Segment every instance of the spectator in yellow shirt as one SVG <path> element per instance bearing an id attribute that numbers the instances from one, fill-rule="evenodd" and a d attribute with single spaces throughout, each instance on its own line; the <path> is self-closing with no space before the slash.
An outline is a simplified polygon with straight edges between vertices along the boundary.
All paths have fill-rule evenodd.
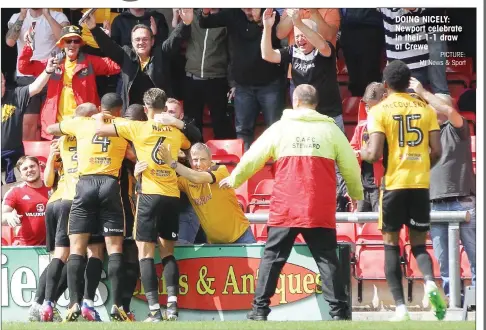
<path id="1" fill-rule="evenodd" d="M 180 176 L 178 178 L 178 185 L 180 190 L 186 193 L 198 217 L 202 227 L 210 243 L 222 244 L 235 243 L 247 244 L 256 242 L 255 238 L 251 230 L 249 222 L 238 203 L 234 189 L 220 189 L 219 182 L 230 175 L 227 169 L 224 165 L 218 165 L 212 166 L 211 153 L 208 147 L 204 144 L 200 143 L 195 143 L 190 150 L 190 161 L 192 170 L 172 159 L 170 151 L 170 144 L 167 148 L 161 143 L 159 150 L 160 156 L 166 164 L 170 164 Z"/>

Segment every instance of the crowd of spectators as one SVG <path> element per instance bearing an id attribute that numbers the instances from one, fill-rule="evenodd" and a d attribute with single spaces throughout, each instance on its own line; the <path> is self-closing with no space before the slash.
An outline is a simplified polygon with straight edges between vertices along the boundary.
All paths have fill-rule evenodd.
<path id="1" fill-rule="evenodd" d="M 161 11 L 149 9 L 97 9 L 92 17 L 79 24 L 79 20 L 88 9 L 22 9 L 10 17 L 4 40 L 7 45 L 17 49 L 16 72 L 2 78 L 2 168 L 7 167 L 6 183 L 15 183 L 14 166 L 24 153 L 21 141 L 52 140 L 52 136 L 46 130 L 47 126 L 72 116 L 78 105 L 89 101 L 99 107 L 101 96 L 111 92 L 119 93 L 123 101 L 122 116 L 132 104 L 143 104 L 143 94 L 152 87 L 163 89 L 181 111 L 175 115 L 187 123 L 192 123 L 202 132 L 206 124 L 206 107 L 209 111 L 214 139 L 243 139 L 245 152 L 255 139 L 257 123 L 263 122 L 268 127 L 280 119 L 284 109 L 289 107 L 295 87 L 302 84 L 311 84 L 319 96 L 318 112 L 331 117 L 344 133 L 343 110 L 336 63 L 338 57 L 343 55 L 349 78 L 348 88 L 350 95 L 360 97 L 370 108 L 384 96 L 384 87 L 379 85 L 384 60 L 400 59 L 408 65 L 414 77 L 448 103 L 452 104 L 446 74 L 445 57 L 442 66 L 436 63 L 449 46 L 437 35 L 431 38 L 418 31 L 415 44 L 428 45 L 410 50 L 397 44 L 409 42 L 395 25 L 402 24 L 419 27 L 424 20 L 397 20 L 396 17 L 419 17 L 445 14 L 445 10 L 420 8 L 340 9 L 268 9 L 235 8 L 231 9 L 169 9 Z M 434 209 L 445 210 L 445 202 L 455 204 L 448 208 L 474 210 L 475 186 L 463 182 L 475 180 L 468 175 L 470 153 L 459 154 L 459 150 L 469 150 L 466 140 L 470 133 L 462 128 L 462 122 L 454 118 L 443 137 L 443 144 L 455 140 L 458 146 L 449 150 L 449 155 L 462 165 L 443 169 L 435 168 L 433 176 L 437 181 L 451 180 L 456 183 L 457 191 L 450 187 L 433 189 Z M 377 210 L 378 190 L 382 167 L 362 162 L 362 177 L 366 200 L 359 205 L 358 211 Z M 40 88 L 18 89 L 6 93 L 5 79 L 14 80 L 19 87 L 27 86 L 46 70 L 46 61 L 54 55 L 60 59 L 67 59 Z M 446 278 L 445 244 L 441 227 L 432 231 L 434 244 Z M 366 141 L 366 123 L 359 123 L 353 140 L 357 151 Z M 16 206 L 11 193 L 6 200 L 11 214 L 5 224 L 10 226 L 20 223 L 19 217 L 12 211 Z M 40 165 L 27 158 L 19 166 L 22 178 L 31 189 L 38 189 L 37 185 L 32 186 L 24 164 Z M 474 103 L 471 89 L 458 104 L 467 104 L 469 111 Z M 463 176 L 460 182 L 450 179 L 460 171 Z M 475 247 L 468 246 L 466 251 L 472 260 Z M 474 240 L 466 230 L 463 239 Z M 461 197 L 471 198 L 462 202 Z"/>

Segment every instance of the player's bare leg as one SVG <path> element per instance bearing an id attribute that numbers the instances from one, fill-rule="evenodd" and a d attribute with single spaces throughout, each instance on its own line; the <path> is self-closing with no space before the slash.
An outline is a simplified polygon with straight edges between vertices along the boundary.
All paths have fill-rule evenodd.
<path id="1" fill-rule="evenodd" d="M 427 234 L 427 232 L 417 231 L 413 229 L 410 229 L 410 242 L 412 246 L 412 252 L 423 275 L 425 284 L 425 290 L 427 294 L 434 313 L 438 320 L 443 320 L 446 314 L 447 306 L 439 291 L 434 279 L 433 269 L 431 257 L 428 253 L 425 246 Z"/>
<path id="2" fill-rule="evenodd" d="M 173 321 L 177 320 L 178 316 L 177 299 L 179 288 L 178 282 L 179 280 L 179 271 L 178 267 L 177 262 L 174 256 L 174 246 L 176 241 L 168 240 L 159 237 L 159 249 L 161 260 L 163 267 L 163 275 L 165 279 L 166 283 L 167 291 L 167 306 L 164 317 L 166 320 Z"/>
<path id="3" fill-rule="evenodd" d="M 400 248 L 398 244 L 399 242 L 399 231 L 395 232 L 383 232 L 383 237 L 385 253 L 385 274 L 388 285 L 395 301 L 396 309 L 396 314 L 390 321 L 405 321 L 410 320 L 409 314 L 405 302 L 402 280 L 402 271 L 400 263 Z"/>

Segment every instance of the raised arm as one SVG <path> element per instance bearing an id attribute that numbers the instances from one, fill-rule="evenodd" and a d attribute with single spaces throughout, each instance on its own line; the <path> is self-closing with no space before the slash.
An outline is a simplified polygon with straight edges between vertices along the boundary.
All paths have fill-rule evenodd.
<path id="1" fill-rule="evenodd" d="M 336 162 L 340 172 L 346 184 L 349 196 L 354 200 L 361 200 L 364 198 L 361 177 L 361 172 L 359 164 L 355 154 L 346 137 L 342 131 L 336 126 L 335 131 L 334 138 L 337 157 L 336 158 Z"/>
<path id="2" fill-rule="evenodd" d="M 49 154 L 44 172 L 44 183 L 47 187 L 51 187 L 54 185 L 55 177 L 55 163 L 59 157 L 60 156 L 59 145 L 59 140 L 53 140 L 50 146 L 50 150 Z"/>
<path id="3" fill-rule="evenodd" d="M 317 28 L 318 32 L 325 40 L 330 41 L 335 39 L 339 29 L 340 21 L 339 9 L 327 9 L 330 19 L 327 21 L 323 18 L 318 9 L 310 9 L 311 19 L 317 24 Z"/>
<path id="4" fill-rule="evenodd" d="M 42 9 L 42 13 L 47 21 L 51 29 L 54 36 L 55 40 L 59 40 L 61 36 L 61 31 L 64 26 L 68 26 L 69 22 L 67 18 L 63 13 L 62 15 L 63 17 L 62 22 L 58 22 L 57 20 L 53 18 L 50 12 L 50 9 Z"/>
<path id="5" fill-rule="evenodd" d="M 360 152 L 361 159 L 370 163 L 374 163 L 383 157 L 383 151 L 385 139 L 385 134 L 381 132 L 374 132 L 369 134 L 369 139 L 367 145 L 362 148 Z"/>
<path id="6" fill-rule="evenodd" d="M 114 124 L 108 124 L 105 122 L 105 118 L 112 118 L 111 116 L 107 115 L 102 112 L 101 112 L 92 116 L 96 121 L 96 123 L 95 134 L 101 137 L 118 137 L 118 134 Z"/>
<path id="7" fill-rule="evenodd" d="M 175 161 L 175 166 L 176 164 L 175 170 L 178 174 L 186 178 L 190 181 L 197 184 L 207 183 L 212 184 L 215 180 L 214 175 L 208 172 L 204 171 L 201 172 L 193 170 Z M 162 144 L 159 147 L 159 154 L 162 160 L 167 164 L 171 165 L 174 161 L 171 156 L 170 145 L 167 146 L 167 147 Z"/>
<path id="8" fill-rule="evenodd" d="M 94 39 L 98 45 L 101 51 L 105 54 L 120 66 L 122 66 L 124 61 L 125 56 L 125 52 L 123 48 L 108 36 L 101 28 L 96 25 L 95 17 L 91 13 L 85 21 L 86 26 L 90 30 L 92 34 Z"/>
<path id="9" fill-rule="evenodd" d="M 41 61 L 35 60 L 31 60 L 33 54 L 33 50 L 27 43 L 22 50 L 18 58 L 18 68 L 20 72 L 25 75 L 39 76 L 46 68 L 46 63 Z"/>
<path id="10" fill-rule="evenodd" d="M 263 133 L 251 146 L 247 152 L 242 157 L 240 161 L 229 177 L 223 179 L 220 183 L 220 187 L 228 187 L 237 188 L 261 169 L 270 158 L 274 158 L 274 143 L 273 139 L 274 131 L 277 131 L 276 123 L 263 132 Z"/>
<path id="11" fill-rule="evenodd" d="M 326 57 L 330 57 L 332 53 L 331 48 L 326 40 L 318 33 L 313 30 L 303 23 L 297 10 L 292 11 L 292 18 L 294 26 L 300 30 L 306 37 L 309 42 L 318 50 L 320 54 Z"/>
<path id="12" fill-rule="evenodd" d="M 54 73 L 58 65 L 58 60 L 54 58 L 50 58 L 44 71 L 38 76 L 34 82 L 29 85 L 29 96 L 31 97 L 41 92 L 42 90 L 49 80 L 52 73 L 53 74 Z"/>
<path id="13" fill-rule="evenodd" d="M 267 8 L 264 13 L 263 18 L 263 24 L 264 26 L 261 43 L 261 48 L 262 58 L 266 61 L 272 63 L 281 63 L 281 53 L 277 50 L 273 49 L 272 42 L 272 28 L 275 22 L 276 12 L 271 8 Z"/>
<path id="14" fill-rule="evenodd" d="M 190 36 L 191 30 L 190 26 L 192 22 L 194 17 L 194 13 L 193 9 L 183 9 L 179 11 L 181 21 L 168 37 L 162 44 L 162 52 L 169 54 L 173 56 L 179 53 L 182 41 L 188 39 Z"/>
<path id="15" fill-rule="evenodd" d="M 434 110 L 440 114 L 447 116 L 449 122 L 456 128 L 461 128 L 464 124 L 464 120 L 461 115 L 457 112 L 455 108 L 449 105 L 442 100 L 438 97 L 423 88 L 422 84 L 415 78 L 411 77 L 410 84 L 409 88 L 412 89 L 431 106 Z"/>
<path id="16" fill-rule="evenodd" d="M 52 124 L 47 127 L 46 130 L 49 135 L 58 136 L 66 135 L 67 134 L 63 133 L 60 127 L 60 123 L 54 123 L 56 124 Z"/>
<path id="17" fill-rule="evenodd" d="M 277 38 L 281 40 L 287 38 L 291 32 L 293 28 L 293 24 L 292 19 L 288 14 L 287 16 L 287 11 L 285 8 L 279 23 L 277 24 L 276 29 L 276 34 Z"/>
<path id="18" fill-rule="evenodd" d="M 199 26 L 202 28 L 210 28 L 227 27 L 231 23 L 232 13 L 233 9 L 224 9 L 216 13 L 211 13 L 211 9 L 205 8 L 200 11 L 198 15 L 199 19 Z"/>
<path id="19" fill-rule="evenodd" d="M 18 15 L 16 20 L 12 22 L 13 16 L 11 19 L 8 23 L 8 30 L 6 36 L 6 44 L 11 47 L 14 47 L 20 35 L 24 20 L 25 20 L 27 13 L 27 9 L 23 8 Z"/>

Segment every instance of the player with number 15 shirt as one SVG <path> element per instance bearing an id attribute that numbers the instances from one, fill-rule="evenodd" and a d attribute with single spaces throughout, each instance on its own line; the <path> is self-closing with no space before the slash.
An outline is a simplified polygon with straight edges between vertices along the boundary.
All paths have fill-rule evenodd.
<path id="1" fill-rule="evenodd" d="M 385 190 L 408 189 L 428 189 L 430 184 L 430 175 L 429 132 L 439 130 L 436 112 L 424 102 L 407 93 L 393 93 L 371 109 L 368 115 L 368 130 L 369 134 L 380 132 L 385 135 L 385 145 L 383 155 L 383 162 L 385 169 L 385 174 L 383 180 Z"/>

